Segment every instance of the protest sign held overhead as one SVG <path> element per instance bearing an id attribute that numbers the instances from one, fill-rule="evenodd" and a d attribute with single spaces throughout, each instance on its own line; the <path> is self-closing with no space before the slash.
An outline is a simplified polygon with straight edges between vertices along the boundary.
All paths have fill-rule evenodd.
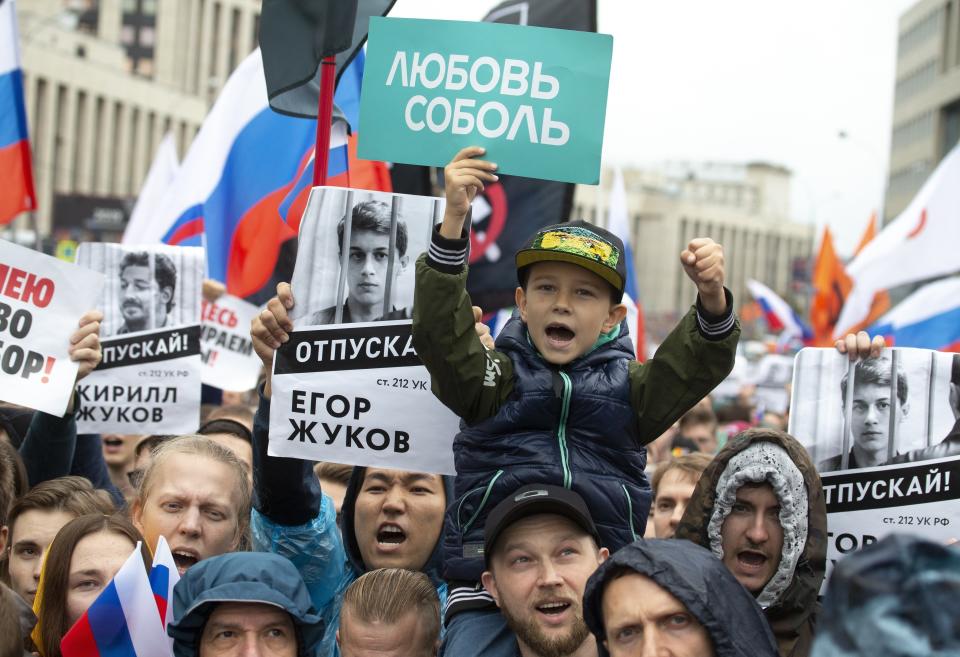
<path id="1" fill-rule="evenodd" d="M 575 185 L 562 182 L 548 181 L 501 174 L 497 183 L 489 184 L 474 198 L 471 220 L 468 291 L 474 303 L 487 311 L 514 306 L 515 266 L 512 255 L 524 245 L 527 239 L 541 227 L 565 221 L 572 216 Z M 488 22 L 596 32 L 596 3 L 591 0 L 546 0 L 533 3 L 522 0 L 508 0 L 492 8 L 483 19 Z M 394 187 L 397 191 L 411 191 Z M 631 323 L 631 334 L 635 324 Z"/>
<path id="2" fill-rule="evenodd" d="M 257 306 L 230 295 L 223 295 L 213 302 L 203 299 L 202 304 L 201 344 L 202 382 L 224 390 L 239 391 L 250 390 L 256 386 L 262 363 L 254 352 L 250 334 L 250 325 L 258 310 Z"/>
<path id="3" fill-rule="evenodd" d="M 79 319 L 85 312 L 94 308 L 103 283 L 102 275 L 0 239 L 0 399 L 62 417 L 66 410 L 74 388 L 79 366 L 68 355 L 70 337 L 77 328 Z"/>
<path id="4" fill-rule="evenodd" d="M 431 393 L 430 378 L 412 346 L 410 319 L 413 305 L 414 259 L 426 250 L 432 225 L 442 217 L 443 203 L 441 199 L 338 188 L 314 187 L 300 228 L 298 258 L 291 284 L 296 303 L 290 315 L 295 327 L 288 341 L 276 351 L 273 369 L 269 451 L 271 455 L 413 471 L 454 474 L 452 444 L 459 422 Z"/>
<path id="5" fill-rule="evenodd" d="M 794 372 L 790 432 L 808 449 L 821 474 L 828 515 L 828 566 L 847 553 L 894 532 L 911 532 L 941 543 L 956 536 L 960 519 L 960 382 L 960 355 L 919 349 L 886 349 L 880 357 L 852 363 L 834 349 L 804 349 L 798 354 Z"/>
<path id="6" fill-rule="evenodd" d="M 145 423 L 149 422 L 153 433 L 188 433 L 196 430 L 199 420 L 201 366 L 200 351 L 200 305 L 204 266 L 203 250 L 195 247 L 138 246 L 98 243 L 80 244 L 77 263 L 106 275 L 106 283 L 97 305 L 104 315 L 101 333 L 103 358 L 97 369 L 77 387 L 80 403 L 77 418 L 80 433 L 140 434 Z"/>
<path id="7" fill-rule="evenodd" d="M 370 21 L 369 41 L 361 101 L 359 157 L 363 158 L 443 167 L 458 150 L 471 144 L 487 148 L 486 159 L 499 163 L 499 172 L 543 179 L 594 184 L 598 183 L 612 45 L 610 35 L 490 23 L 374 18 Z"/>

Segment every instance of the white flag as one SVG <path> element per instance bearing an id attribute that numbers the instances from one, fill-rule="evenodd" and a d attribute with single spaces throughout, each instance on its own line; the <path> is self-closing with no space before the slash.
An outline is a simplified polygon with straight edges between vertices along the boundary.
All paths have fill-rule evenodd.
<path id="1" fill-rule="evenodd" d="M 617 167 L 614 172 L 614 178 L 610 192 L 608 212 L 608 230 L 621 239 L 626 251 L 628 279 L 625 286 L 625 291 L 622 302 L 627 308 L 627 323 L 634 346 L 634 350 L 638 360 L 644 360 L 645 343 L 645 337 L 640 330 L 640 311 L 637 301 L 636 281 L 633 279 L 632 254 L 629 225 L 629 213 L 625 185 L 621 169 Z"/>
<path id="2" fill-rule="evenodd" d="M 153 232 L 149 228 L 164 196 L 170 187 L 180 167 L 177 155 L 173 133 L 168 132 L 160 143 L 136 202 L 122 240 L 126 244 L 137 244 L 154 242 L 147 237 Z"/>
<path id="3" fill-rule="evenodd" d="M 946 156 L 905 210 L 871 241 L 847 267 L 847 273 L 854 282 L 834 331 L 835 335 L 843 335 L 867 317 L 875 293 L 900 285 L 960 271 L 960 259 L 954 250 L 960 242 L 960 145 Z"/>

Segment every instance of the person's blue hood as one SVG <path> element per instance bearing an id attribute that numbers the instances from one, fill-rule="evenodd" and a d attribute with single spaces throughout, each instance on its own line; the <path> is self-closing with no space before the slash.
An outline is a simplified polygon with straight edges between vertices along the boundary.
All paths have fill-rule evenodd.
<path id="1" fill-rule="evenodd" d="M 366 471 L 366 467 L 356 466 L 353 470 L 345 494 L 341 510 L 342 536 L 345 549 L 351 565 L 358 575 L 366 572 L 370 569 L 364 563 L 356 538 L 354 521 L 356 500 L 362 486 Z M 442 580 L 441 540 L 438 540 L 423 572 L 429 576 L 435 585 L 441 584 Z M 442 476 L 446 499 L 444 504 L 444 508 L 454 500 L 453 476 Z"/>
<path id="2" fill-rule="evenodd" d="M 218 556 L 201 561 L 189 569 L 174 588 L 173 605 L 173 621 L 168 625 L 167 632 L 174 640 L 174 653 L 176 657 L 196 657 L 199 653 L 200 639 L 205 625 L 216 604 L 222 602 L 261 603 L 278 607 L 290 614 L 297 632 L 300 657 L 312 656 L 324 635 L 324 624 L 318 612 L 313 606 L 307 589 L 299 573 L 290 561 L 275 554 L 262 552 L 238 552 Z"/>
<path id="3" fill-rule="evenodd" d="M 915 536 L 892 534 L 838 561 L 832 572 L 824 602 L 824 608 L 812 649 L 812 657 L 952 657 L 960 654 L 960 548 L 944 546 Z"/>
<path id="4" fill-rule="evenodd" d="M 778 657 L 777 645 L 761 609 L 749 592 L 744 589 L 724 565 L 706 549 L 688 541 L 671 539 L 642 539 L 620 549 L 602 564 L 587 582 L 583 602 L 584 620 L 597 639 L 600 656 L 608 655 L 603 643 L 605 632 L 602 614 L 602 598 L 606 584 L 624 569 L 632 570 L 651 579 L 679 600 L 704 627 L 711 639 L 716 657 Z"/>

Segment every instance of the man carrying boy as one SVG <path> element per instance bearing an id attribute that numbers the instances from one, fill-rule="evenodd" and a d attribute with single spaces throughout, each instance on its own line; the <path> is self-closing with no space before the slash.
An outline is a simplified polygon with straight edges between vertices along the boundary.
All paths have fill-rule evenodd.
<path id="1" fill-rule="evenodd" d="M 516 256 L 520 286 L 515 293 L 519 315 L 507 322 L 494 350 L 486 351 L 475 331 L 475 318 L 465 289 L 467 237 L 464 226 L 473 196 L 496 178 L 496 165 L 475 158 L 485 153 L 480 147 L 463 148 L 445 170 L 446 208 L 442 225 L 435 231 L 427 254 L 418 260 L 413 323 L 414 346 L 432 376 L 433 393 L 464 420 L 453 447 L 457 472 L 455 502 L 448 506 L 443 537 L 445 575 L 452 583 L 446 614 L 448 621 L 461 611 L 480 609 L 489 600 L 477 584 L 483 569 L 483 530 L 486 512 L 524 484 L 555 484 L 579 492 L 592 510 L 603 544 L 614 550 L 643 535 L 650 504 L 650 488 L 644 474 L 645 447 L 721 381 L 732 368 L 739 327 L 732 311 L 732 295 L 725 289 L 723 248 L 709 239 L 694 239 L 681 255 L 682 266 L 698 288 L 698 301 L 646 366 L 632 360 L 633 348 L 623 322 L 627 310 L 621 301 L 625 285 L 626 265 L 622 242 L 611 233 L 583 221 L 542 228 Z M 469 655 L 469 637 L 460 645 L 455 624 L 467 633 L 499 630 L 460 622 L 449 626 L 445 654 Z"/>

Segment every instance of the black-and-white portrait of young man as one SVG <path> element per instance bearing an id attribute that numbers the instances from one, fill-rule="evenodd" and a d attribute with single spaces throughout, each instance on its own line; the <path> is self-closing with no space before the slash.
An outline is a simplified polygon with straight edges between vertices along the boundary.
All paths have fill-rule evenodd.
<path id="1" fill-rule="evenodd" d="M 853 364 L 845 357 L 829 349 L 804 349 L 798 354 L 794 373 L 789 430 L 808 450 L 821 473 L 875 467 L 960 454 L 960 440 L 954 436 L 960 422 L 960 363 L 958 355 L 922 349 L 897 348 L 884 350 L 879 357 L 861 360 Z"/>
<path id="2" fill-rule="evenodd" d="M 152 254 L 145 251 L 125 253 L 120 262 L 118 273 L 120 279 L 117 302 L 123 322 L 116 331 L 117 335 L 166 327 L 169 316 L 175 304 L 175 294 L 177 282 L 177 271 L 173 262 L 167 255 L 160 253 Z"/>
<path id="3" fill-rule="evenodd" d="M 412 315 L 414 272 L 413 260 L 426 249 L 432 228 L 442 215 L 443 200 L 434 198 L 339 188 L 323 187 L 312 192 L 299 229 L 297 259 L 292 282 L 296 304 L 290 314 L 295 326 L 341 324 L 410 319 Z"/>
<path id="4" fill-rule="evenodd" d="M 410 319 L 409 309 L 392 301 L 385 312 L 384 301 L 389 277 L 394 290 L 398 278 L 406 269 L 409 262 L 407 251 L 408 236 L 405 221 L 396 220 L 395 255 L 392 271 L 390 267 L 391 209 L 385 202 L 372 200 L 359 203 L 353 207 L 346 258 L 347 266 L 346 280 L 348 291 L 346 299 L 342 305 L 341 322 L 346 323 L 401 319 Z M 330 324 L 335 321 L 337 306 L 333 305 L 313 313 L 310 323 L 318 325 Z M 346 218 L 337 224 L 338 254 L 343 255 Z"/>
<path id="5" fill-rule="evenodd" d="M 177 327 L 199 324 L 201 292 L 204 274 L 204 253 L 202 248 L 161 245 L 133 246 L 111 243 L 82 243 L 78 250 L 76 264 L 105 274 L 105 286 L 97 306 L 104 314 L 100 335 L 105 338 L 124 336 L 143 332 L 172 330 Z"/>
<path id="6" fill-rule="evenodd" d="M 852 397 L 848 420 L 852 441 L 847 460 L 847 468 L 871 467 L 885 464 L 890 458 L 889 449 L 891 425 L 896 429 L 908 416 L 910 410 L 908 381 L 902 367 L 897 367 L 895 389 L 891 382 L 894 376 L 892 360 L 888 354 L 877 358 L 862 360 L 855 365 L 852 386 L 846 375 L 841 381 L 840 392 L 842 400 L 849 393 Z M 843 454 L 839 454 L 818 464 L 819 472 L 827 472 L 841 469 Z"/>

